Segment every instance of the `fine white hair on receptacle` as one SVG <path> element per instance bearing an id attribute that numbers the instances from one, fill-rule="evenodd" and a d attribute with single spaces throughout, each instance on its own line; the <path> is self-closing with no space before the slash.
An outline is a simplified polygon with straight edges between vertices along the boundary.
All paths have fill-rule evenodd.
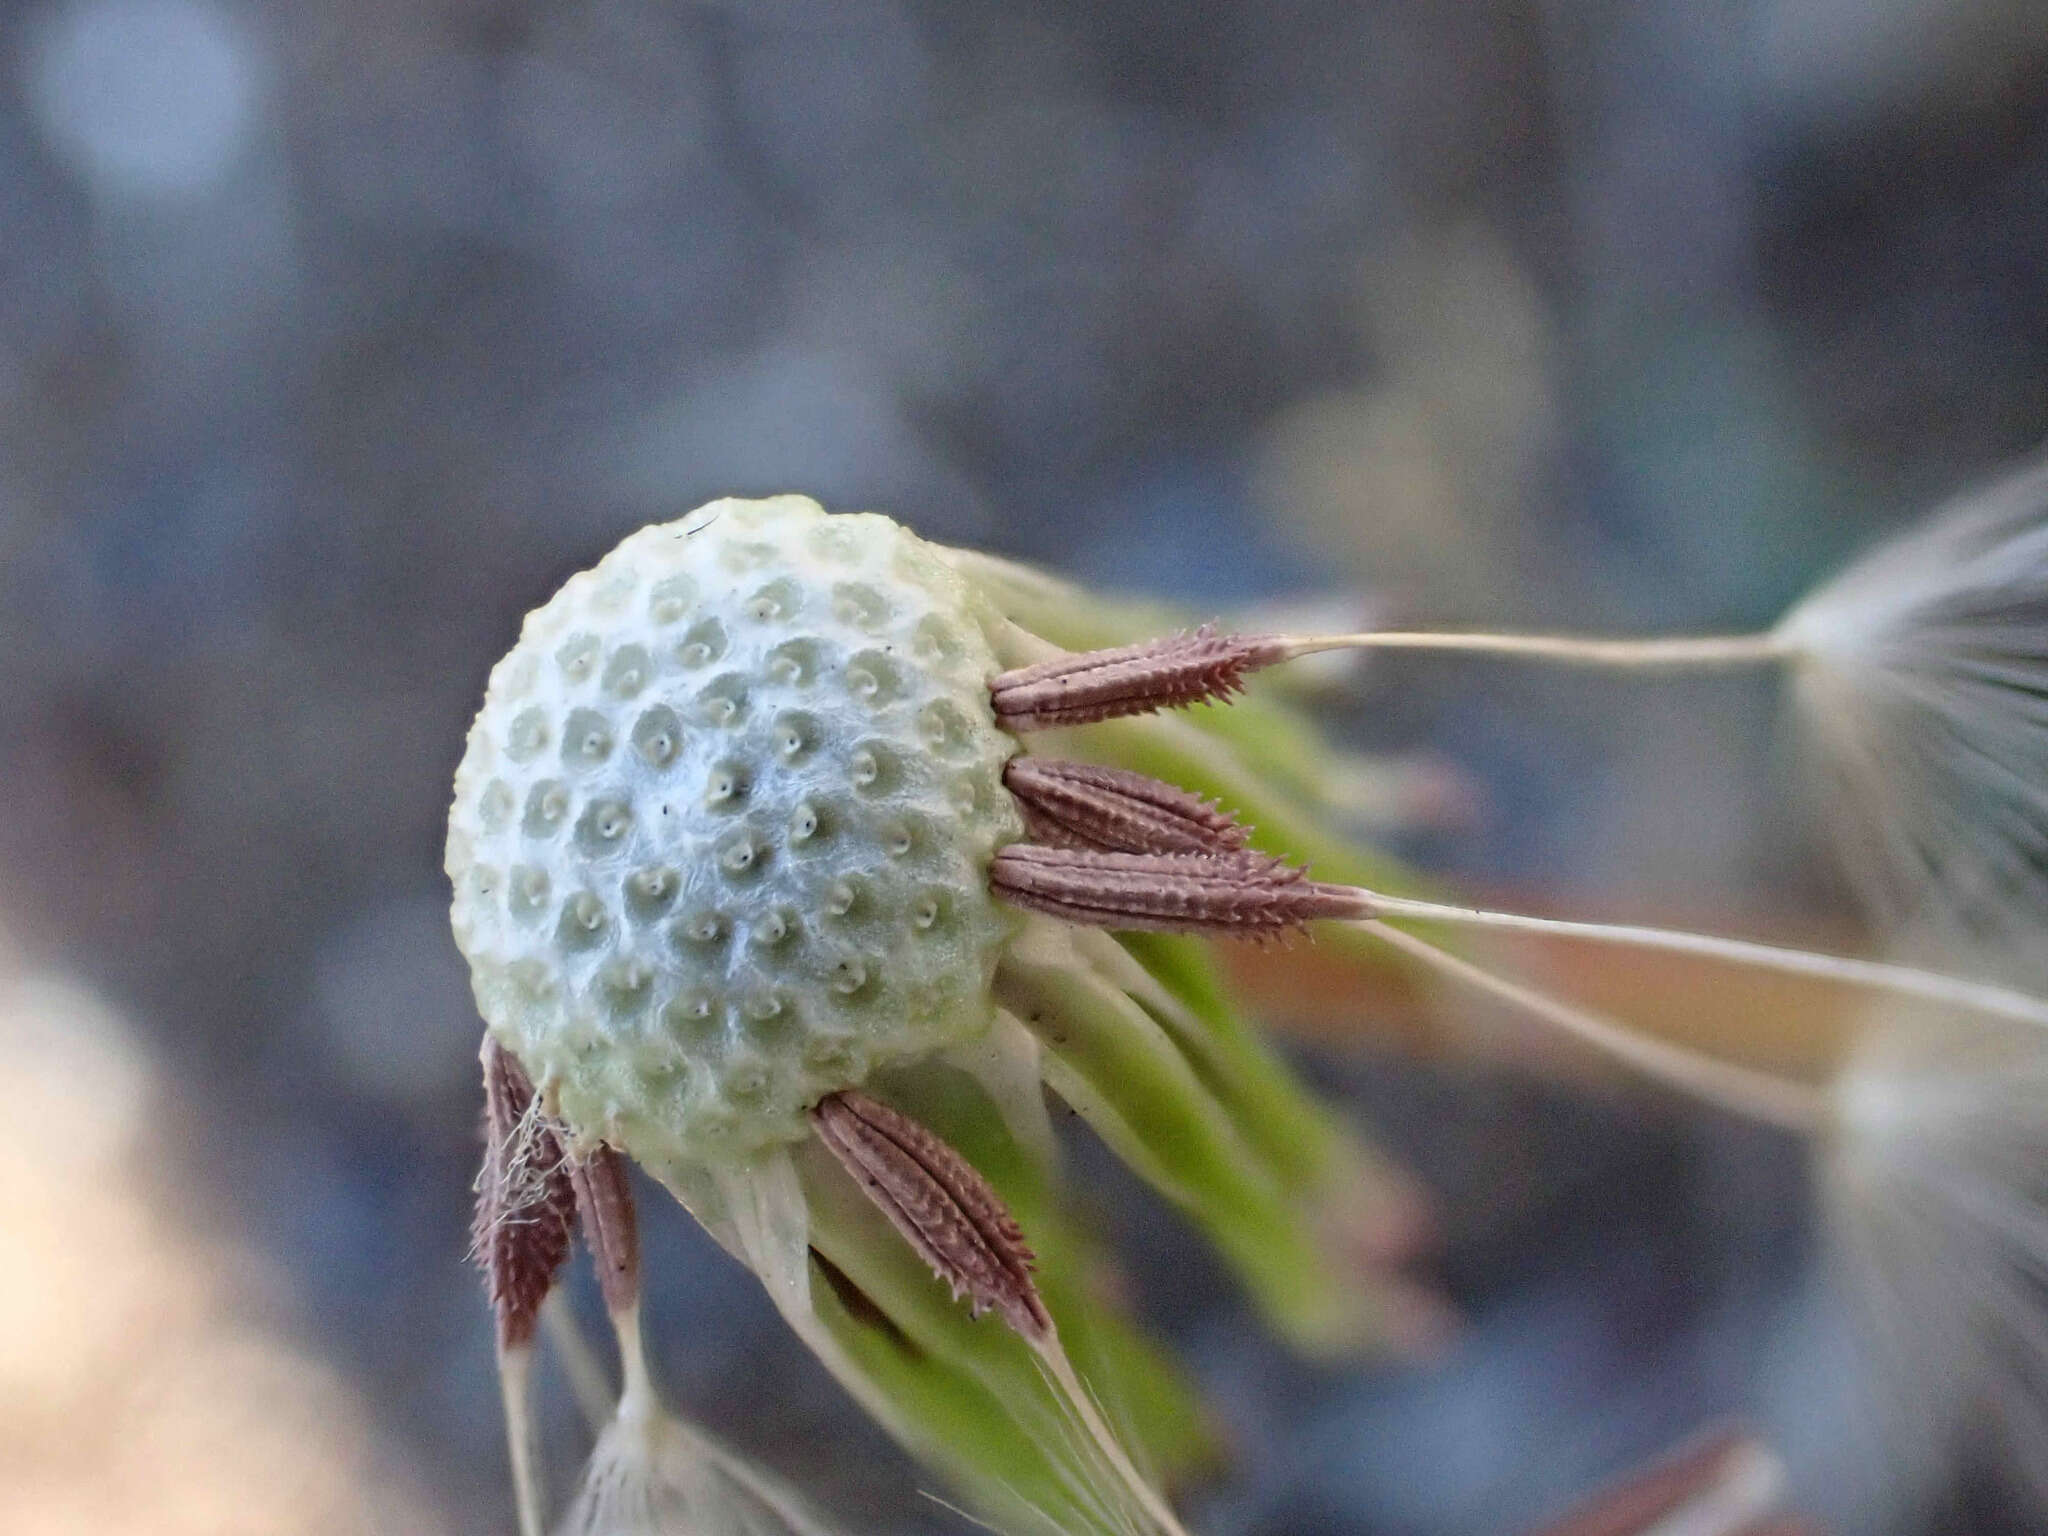
<path id="1" fill-rule="evenodd" d="M 467 1257 L 474 1262 L 482 1261 L 494 1236 L 509 1226 L 545 1220 L 568 1221 L 560 1206 L 566 1184 L 568 1161 L 565 1127 L 548 1113 L 539 1097 L 530 1093 L 514 1107 L 514 1118 L 481 1164 L 471 1189 L 490 1198 L 480 1203 Z"/>
<path id="2" fill-rule="evenodd" d="M 1878 919 L 1895 929 L 1910 921 L 1981 933 L 2037 927 L 2048 906 L 2048 457 L 2042 457 L 1991 485 L 1956 500 L 1926 523 L 1873 550 L 1796 605 L 1773 634 L 1794 668 L 1793 712 L 1848 874 Z"/>
<path id="3" fill-rule="evenodd" d="M 1817 1146 L 1818 1181 L 1834 1267 L 1868 1342 L 1893 1442 L 1931 1468 L 1966 1445 L 2048 1513 L 2048 1202 L 2048 1042 L 2028 1026 L 1894 1002 L 1874 1019 L 1832 1087 L 1832 1124 Z"/>

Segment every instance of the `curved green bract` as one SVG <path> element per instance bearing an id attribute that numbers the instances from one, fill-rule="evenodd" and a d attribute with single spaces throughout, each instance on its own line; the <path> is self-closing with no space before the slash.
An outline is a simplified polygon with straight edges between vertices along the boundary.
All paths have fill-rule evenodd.
<path id="1" fill-rule="evenodd" d="M 1229 1114 L 1240 1136 L 1290 1195 L 1313 1196 L 1323 1191 L 1335 1173 L 1364 1154 L 1322 1105 L 1306 1091 L 1277 1053 L 1245 1022 L 1227 996 L 1206 945 L 1190 937 L 1156 933 L 1118 934 L 1116 941 L 1178 1007 L 1159 1005 L 1137 990 L 1132 995 L 1174 1039 L 1203 1084 Z"/>
<path id="2" fill-rule="evenodd" d="M 1039 1035 L 1047 1050 L 1046 1079 L 1129 1165 L 1198 1224 L 1234 1269 L 1269 1320 L 1302 1347 L 1320 1351 L 1351 1349 L 1371 1339 L 1372 1300 L 1334 1266 L 1317 1235 L 1314 1203 L 1290 1193 L 1245 1142 L 1226 1107 L 1206 1088 L 1172 1038 L 1129 996 L 1077 961 L 1058 930 L 1041 924 L 1028 927 L 1006 956 L 997 976 L 998 997 Z"/>

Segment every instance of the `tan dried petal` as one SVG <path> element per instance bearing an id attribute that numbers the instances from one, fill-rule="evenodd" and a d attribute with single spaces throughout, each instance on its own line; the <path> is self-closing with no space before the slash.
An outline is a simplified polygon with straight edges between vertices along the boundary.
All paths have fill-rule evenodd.
<path id="1" fill-rule="evenodd" d="M 1027 731 L 1079 725 L 1209 701 L 1224 701 L 1242 689 L 1244 674 L 1285 658 L 1286 646 L 1270 638 L 1219 635 L 1206 625 L 1199 631 L 1117 648 L 1068 655 L 1001 674 L 991 684 L 991 699 L 999 721 L 1010 730 Z"/>
<path id="2" fill-rule="evenodd" d="M 1054 1327 L 1032 1280 L 1033 1257 L 1014 1218 L 997 1193 L 970 1164 L 928 1128 L 854 1089 L 826 1096 L 811 1112 L 819 1137 L 881 1211 L 957 1296 L 966 1296 L 974 1313 L 996 1310 L 1017 1333 L 1034 1342 L 1047 1338 Z"/>
<path id="3" fill-rule="evenodd" d="M 1005 782 L 1022 809 L 1033 838 L 1040 843 L 1122 852 L 1159 854 L 1237 851 L 1243 847 L 1249 832 L 1212 802 L 1172 785 L 1128 770 L 1020 755 L 1005 766 Z"/>
<path id="4" fill-rule="evenodd" d="M 1310 881 L 1303 870 L 1254 852 L 1156 855 L 1013 844 L 997 852 L 991 868 L 991 886 L 1003 900 L 1076 923 L 1106 928 L 1252 937 L 1288 932 L 1318 919 L 1354 919 L 1372 916 L 1370 896 L 1353 888 Z"/>
<path id="5" fill-rule="evenodd" d="M 577 1202 L 562 1146 L 551 1125 L 536 1110 L 533 1087 L 518 1059 L 487 1037 L 481 1053 L 485 1095 L 485 1154 L 476 1185 L 477 1200 L 472 1233 L 472 1254 L 485 1274 L 502 1346 L 509 1348 L 531 1341 L 541 1308 L 568 1253 Z"/>

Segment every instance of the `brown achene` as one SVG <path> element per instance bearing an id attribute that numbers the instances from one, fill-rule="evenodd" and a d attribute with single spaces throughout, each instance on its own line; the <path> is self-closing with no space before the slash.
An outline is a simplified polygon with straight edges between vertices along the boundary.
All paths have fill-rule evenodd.
<path id="1" fill-rule="evenodd" d="M 1215 804 L 1185 790 L 1130 770 L 1021 755 L 1005 766 L 1004 783 L 1018 803 L 1033 838 L 1043 844 L 1133 853 L 1230 853 L 1244 847 L 1249 831 Z"/>
<path id="2" fill-rule="evenodd" d="M 991 686 L 991 700 L 999 723 L 1014 731 L 1034 731 L 1087 724 L 1206 702 L 1224 702 L 1242 690 L 1245 674 L 1286 659 L 1286 647 L 1267 638 L 1219 634 L 1210 625 L 1193 632 L 1111 649 L 1064 655 L 998 675 Z"/>
<path id="3" fill-rule="evenodd" d="M 928 1128 L 855 1089 L 825 1096 L 811 1112 L 817 1135 L 889 1221 L 958 1297 L 965 1296 L 974 1313 L 997 1311 L 1017 1333 L 1035 1342 L 1049 1336 L 1054 1326 L 1031 1277 L 1034 1258 L 1013 1216 L 989 1183 L 964 1158 Z"/>

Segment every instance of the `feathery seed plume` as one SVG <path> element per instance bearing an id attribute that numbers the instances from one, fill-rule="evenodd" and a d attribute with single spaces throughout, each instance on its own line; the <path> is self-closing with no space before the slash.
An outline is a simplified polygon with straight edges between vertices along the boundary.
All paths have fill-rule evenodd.
<path id="1" fill-rule="evenodd" d="M 1895 1443 L 1918 1446 L 1925 1454 L 1901 1467 L 1921 1476 L 1963 1437 L 1997 1448 L 2006 1471 L 2037 1509 L 2048 1509 L 2048 1334 L 2041 1315 L 2043 1278 L 2048 1271 L 2048 1049 L 2036 1028 L 1896 1004 L 1877 1011 L 1833 1090 L 1833 1124 L 1817 1150 L 1819 1184 L 1838 1275 L 1865 1328 L 1885 1410 L 1904 1421 L 1890 1426 Z"/>
<path id="2" fill-rule="evenodd" d="M 1792 609 L 1773 633 L 1795 664 L 1794 706 L 1847 870 L 1873 911 L 1890 926 L 1941 923 L 1961 931 L 2021 928 L 2037 934 L 2048 905 L 2048 458 L 1952 504 L 1927 523 L 1873 550 Z"/>

